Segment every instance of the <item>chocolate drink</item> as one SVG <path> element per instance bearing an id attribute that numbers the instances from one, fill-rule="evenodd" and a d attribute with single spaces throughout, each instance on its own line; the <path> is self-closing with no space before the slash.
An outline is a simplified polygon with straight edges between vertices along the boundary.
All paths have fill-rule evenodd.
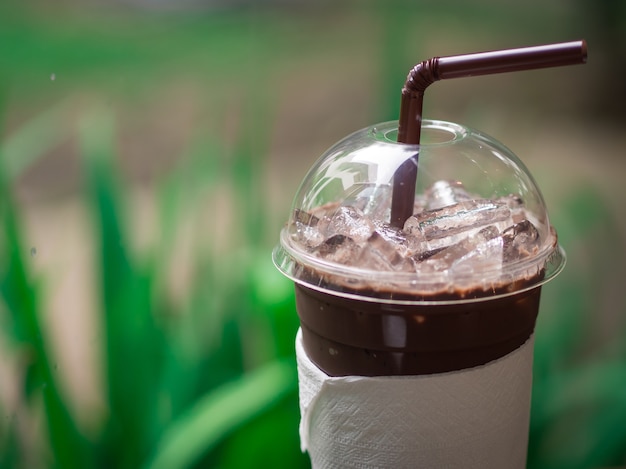
<path id="1" fill-rule="evenodd" d="M 280 239 L 284 252 L 275 252 L 275 260 L 280 269 L 296 282 L 296 309 L 300 317 L 304 349 L 311 360 L 330 376 L 360 375 L 364 376 L 422 375 L 460 370 L 484 364 L 508 354 L 524 344 L 534 331 L 539 305 L 541 285 L 562 267 L 563 259 L 555 233 L 549 224 L 541 196 L 519 161 L 510 162 L 501 157 L 503 149 L 499 148 L 493 172 L 499 175 L 517 171 L 514 178 L 506 176 L 506 189 L 519 182 L 520 189 L 512 193 L 498 192 L 487 197 L 464 186 L 460 179 L 434 179 L 450 170 L 440 152 L 451 144 L 454 152 L 464 153 L 459 144 L 470 144 L 473 151 L 490 143 L 482 135 L 477 138 L 465 129 L 451 124 L 427 121 L 424 126 L 425 143 L 420 148 L 420 174 L 431 174 L 433 179 L 419 184 L 412 215 L 401 228 L 387 222 L 390 205 L 388 186 L 361 183 L 364 174 L 390 174 L 371 167 L 373 161 L 385 161 L 385 148 L 377 144 L 377 131 L 384 143 L 394 137 L 383 127 L 363 132 L 383 154 L 376 159 L 362 153 L 357 157 L 371 165 L 364 169 L 361 162 L 349 161 L 357 170 L 347 174 L 345 161 L 336 164 L 325 162 L 313 168 L 313 182 L 300 188 L 306 195 L 294 204 L 294 212 Z M 332 186 L 333 178 L 340 178 L 348 196 L 315 205 L 321 185 Z M 469 184 L 476 187 L 485 176 L 486 164 L 471 153 L 470 163 L 479 167 L 481 173 L 474 176 L 464 161 L 455 161 L 452 170 L 465 171 Z M 327 154 L 339 155 L 342 147 L 341 142 Z M 491 185 L 498 185 L 496 178 L 488 179 Z M 494 149 L 485 158 L 493 159 Z M 403 157 L 415 150 L 408 148 Z M 348 139 L 359 138 L 359 132 Z"/>
<path id="2" fill-rule="evenodd" d="M 327 279 L 303 267 L 300 278 L 323 289 L 315 289 L 296 283 L 296 306 L 300 318 L 304 348 L 312 361 L 330 376 L 356 375 L 369 376 L 419 375 L 459 370 L 481 365 L 508 354 L 523 344 L 533 332 L 539 307 L 540 287 L 532 288 L 543 272 L 507 283 L 490 283 L 487 289 L 476 287 L 456 288 L 419 294 L 414 292 L 352 288 L 340 279 Z M 475 234 L 462 233 L 464 239 L 448 246 L 440 247 L 441 240 L 431 239 L 429 244 L 437 246 L 434 252 L 419 252 L 402 258 L 396 249 L 391 248 L 393 242 L 406 244 L 403 234 L 385 226 L 375 230 L 360 249 L 352 245 L 351 231 L 369 231 L 355 225 L 356 209 L 351 220 L 352 226 L 342 226 L 345 234 L 333 235 L 317 247 L 317 253 L 328 258 L 345 256 L 343 262 L 363 262 L 378 248 L 389 248 L 387 252 L 376 252 L 377 261 L 386 255 L 386 261 L 400 263 L 408 258 L 414 262 L 416 271 L 437 269 L 437 262 L 450 256 L 471 254 L 463 244 L 481 248 L 490 242 L 497 247 L 491 254 L 516 259 L 527 255 L 537 241 L 535 228 L 526 220 L 505 229 L 501 238 L 492 224 Z M 420 211 L 429 230 L 437 222 L 424 213 L 434 214 L 442 210 Z M 454 210 L 476 203 L 451 204 Z M 304 217 L 300 214 L 296 219 L 304 218 L 311 222 L 312 216 Z M 380 233 L 387 229 L 386 240 Z M 504 208 L 504 203 L 499 206 L 494 202 L 493 207 Z M 518 237 L 525 237 L 526 243 L 520 242 Z M 481 259 L 476 268 L 485 264 Z M 343 248 L 348 252 L 337 254 Z M 329 293 L 332 289 L 340 294 Z"/>
<path id="3" fill-rule="evenodd" d="M 394 305 L 390 310 L 382 304 L 339 297 L 297 285 L 296 290 L 297 311 L 300 317 L 304 347 L 310 359 L 330 376 L 345 376 L 349 375 L 370 376 L 420 375 L 460 370 L 484 364 L 508 354 L 526 342 L 534 330 L 539 304 L 540 287 L 516 294 L 492 300 L 446 305 Z"/>

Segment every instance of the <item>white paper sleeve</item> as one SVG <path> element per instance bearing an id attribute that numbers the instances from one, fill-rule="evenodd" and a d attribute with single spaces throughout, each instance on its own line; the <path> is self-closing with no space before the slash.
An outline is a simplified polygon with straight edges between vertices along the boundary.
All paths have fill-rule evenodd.
<path id="1" fill-rule="evenodd" d="M 296 343 L 301 413 L 300 434 L 302 450 L 310 454 L 313 469 L 344 468 L 481 468 L 524 468 L 526 464 L 532 378 L 533 336 L 522 346 L 508 355 L 482 366 L 456 372 L 411 377 L 329 377 L 310 361 L 303 349 L 300 331 Z"/>

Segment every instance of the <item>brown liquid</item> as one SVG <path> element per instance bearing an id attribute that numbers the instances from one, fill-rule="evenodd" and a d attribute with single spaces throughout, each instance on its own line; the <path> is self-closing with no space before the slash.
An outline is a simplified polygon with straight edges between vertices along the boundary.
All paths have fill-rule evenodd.
<path id="1" fill-rule="evenodd" d="M 310 359 L 330 376 L 360 375 L 371 376 L 419 375 L 454 371 L 481 365 L 510 353 L 526 342 L 534 330 L 539 304 L 541 287 L 505 296 L 485 297 L 495 292 L 460 292 L 456 295 L 448 293 L 438 296 L 413 298 L 417 300 L 427 299 L 431 301 L 478 297 L 484 298 L 453 304 L 401 304 L 352 299 L 320 291 L 296 283 L 296 304 L 301 323 L 304 347 Z M 361 291 L 359 295 L 380 297 L 380 293 Z"/>

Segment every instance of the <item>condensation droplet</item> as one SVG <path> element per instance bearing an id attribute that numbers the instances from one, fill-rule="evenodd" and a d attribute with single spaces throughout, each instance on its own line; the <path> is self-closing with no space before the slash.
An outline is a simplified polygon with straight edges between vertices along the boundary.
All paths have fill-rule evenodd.
<path id="1" fill-rule="evenodd" d="M 50 76 L 50 80 L 53 81 L 57 80 L 56 79 L 56 74 L 54 73 L 53 72 Z"/>
<path id="2" fill-rule="evenodd" d="M 36 247 L 31 247 L 30 252 L 31 257 L 35 257 L 37 255 L 37 251 Z"/>

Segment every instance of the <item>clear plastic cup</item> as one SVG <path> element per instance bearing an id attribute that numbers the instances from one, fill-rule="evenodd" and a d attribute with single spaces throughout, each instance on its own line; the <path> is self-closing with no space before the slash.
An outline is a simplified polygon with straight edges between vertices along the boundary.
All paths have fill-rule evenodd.
<path id="1" fill-rule="evenodd" d="M 397 143 L 397 122 L 384 123 L 355 132 L 329 149 L 308 172 L 294 199 L 291 214 L 272 256 L 278 269 L 295 282 L 296 306 L 301 326 L 296 343 L 302 417 L 300 430 L 302 448 L 309 452 L 313 468 L 370 467 L 407 467 L 522 468 L 526 466 L 532 374 L 533 337 L 542 286 L 564 267 L 565 257 L 550 222 L 542 194 L 524 164 L 506 147 L 486 135 L 455 123 L 427 120 L 422 122 L 420 146 Z M 417 168 L 413 214 L 404 223 L 396 218 L 391 224 L 394 188 L 414 174 Z M 402 190 L 401 213 L 411 212 L 411 190 Z"/>

